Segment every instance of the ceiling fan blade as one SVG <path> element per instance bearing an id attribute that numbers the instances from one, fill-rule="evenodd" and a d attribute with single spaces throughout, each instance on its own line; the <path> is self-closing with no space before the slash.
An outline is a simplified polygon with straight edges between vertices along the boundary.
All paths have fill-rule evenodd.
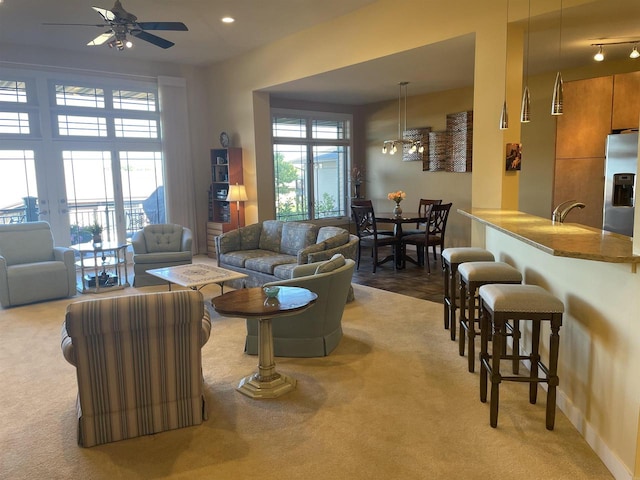
<path id="1" fill-rule="evenodd" d="M 88 26 L 103 27 L 107 27 L 110 25 L 102 24 L 94 24 L 74 23 L 42 23 L 42 25 L 66 26 Z"/>
<path id="2" fill-rule="evenodd" d="M 86 45 L 91 46 L 98 46 L 103 44 L 107 42 L 115 36 L 113 35 L 115 35 L 113 31 L 109 31 L 100 35 L 91 41 Z"/>
<path id="3" fill-rule="evenodd" d="M 104 9 L 99 7 L 93 6 L 92 8 L 107 21 L 112 21 L 116 19 L 116 15 L 112 12 L 109 10 Z"/>
<path id="4" fill-rule="evenodd" d="M 138 26 L 144 30 L 158 30 L 181 31 L 187 31 L 188 29 L 184 23 L 180 22 L 137 22 L 137 26 Z"/>
<path id="5" fill-rule="evenodd" d="M 146 32 L 142 30 L 131 30 L 131 34 L 136 37 L 160 47 L 166 49 L 172 47 L 174 43 L 162 38 L 152 34 Z"/>

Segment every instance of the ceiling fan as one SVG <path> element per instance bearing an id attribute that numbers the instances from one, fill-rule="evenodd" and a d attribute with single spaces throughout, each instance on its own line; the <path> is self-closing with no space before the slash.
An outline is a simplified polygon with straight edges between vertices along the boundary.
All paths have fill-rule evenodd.
<path id="1" fill-rule="evenodd" d="M 133 44 L 127 37 L 127 34 L 153 44 L 164 49 L 170 48 L 174 43 L 148 32 L 148 30 L 183 31 L 188 31 L 187 26 L 181 22 L 138 22 L 136 16 L 126 11 L 122 6 L 120 0 L 115 0 L 115 4 L 111 10 L 106 9 L 94 6 L 92 7 L 103 19 L 103 24 L 77 24 L 55 23 L 45 23 L 45 25 L 68 25 L 106 27 L 108 30 L 90 41 L 87 45 L 92 46 L 96 46 L 106 44 L 111 48 L 115 48 L 121 51 L 126 47 L 130 49 Z"/>

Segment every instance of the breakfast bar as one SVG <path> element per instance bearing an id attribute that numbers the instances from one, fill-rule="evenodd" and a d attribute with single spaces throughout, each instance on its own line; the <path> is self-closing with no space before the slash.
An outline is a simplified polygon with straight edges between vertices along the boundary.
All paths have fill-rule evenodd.
<path id="1" fill-rule="evenodd" d="M 633 255 L 632 238 L 572 223 L 562 223 L 512 210 L 474 208 L 457 212 L 473 221 L 472 227 L 477 235 L 472 244 L 490 250 L 497 260 L 511 264 L 523 273 L 523 283 L 541 286 L 563 301 L 566 308 L 560 342 L 558 406 L 617 478 L 633 478 L 634 467 L 640 460 L 640 379 L 635 368 L 640 364 L 640 330 L 637 323 L 640 310 L 640 276 L 636 269 L 640 256 Z M 542 348 L 542 354 L 547 356 L 549 347 L 546 343 Z M 525 330 L 523 338 L 531 333 Z"/>

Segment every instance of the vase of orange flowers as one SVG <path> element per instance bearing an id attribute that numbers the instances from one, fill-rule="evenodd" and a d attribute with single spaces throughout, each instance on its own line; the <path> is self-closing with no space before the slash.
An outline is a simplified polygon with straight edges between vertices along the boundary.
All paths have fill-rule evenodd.
<path id="1" fill-rule="evenodd" d="M 399 215 L 403 212 L 400 206 L 401 201 L 406 197 L 406 193 L 400 190 L 397 191 L 388 193 L 387 198 L 390 200 L 394 201 L 396 204 L 393 210 L 394 215 Z"/>

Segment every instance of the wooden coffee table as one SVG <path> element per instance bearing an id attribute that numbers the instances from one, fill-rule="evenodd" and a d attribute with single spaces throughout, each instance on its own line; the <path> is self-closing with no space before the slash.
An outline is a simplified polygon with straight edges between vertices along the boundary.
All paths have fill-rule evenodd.
<path id="1" fill-rule="evenodd" d="M 281 287 L 276 298 L 267 298 L 262 288 L 239 289 L 212 299 L 213 307 L 220 315 L 234 317 L 255 318 L 259 321 L 258 340 L 258 371 L 242 379 L 237 388 L 241 393 L 252 398 L 273 398 L 278 397 L 294 389 L 296 385 L 296 380 L 286 375 L 276 372 L 273 347 L 272 319 L 297 313 L 305 310 L 313 305 L 317 299 L 317 294 L 303 288 L 295 287 Z"/>
<path id="2" fill-rule="evenodd" d="M 196 290 L 198 290 L 209 284 L 216 283 L 221 287 L 221 293 L 224 293 L 224 282 L 247 277 L 248 275 L 212 265 L 195 263 L 170 267 L 166 267 L 148 270 L 145 272 L 169 282 L 169 290 L 171 290 L 171 283 Z"/>

